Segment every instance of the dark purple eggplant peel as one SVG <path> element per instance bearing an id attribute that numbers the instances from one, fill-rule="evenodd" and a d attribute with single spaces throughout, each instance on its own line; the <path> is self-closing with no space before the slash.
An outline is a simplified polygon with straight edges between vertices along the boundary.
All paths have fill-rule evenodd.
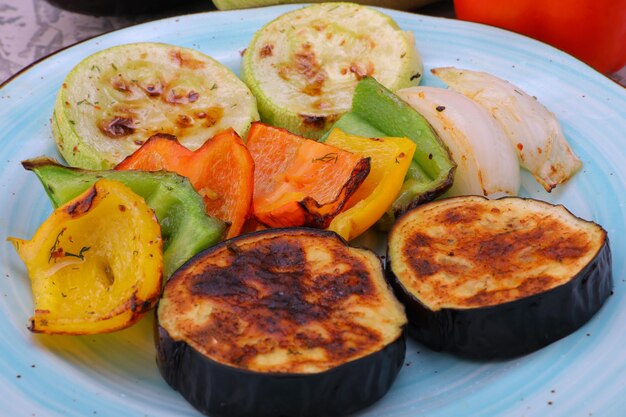
<path id="1" fill-rule="evenodd" d="M 576 217 L 563 207 L 531 199 L 511 198 L 492 200 L 471 196 L 446 199 L 424 205 L 406 213 L 394 226 L 389 239 L 386 274 L 399 299 L 406 307 L 409 320 L 409 334 L 430 348 L 482 360 L 513 357 L 532 352 L 570 334 L 586 323 L 601 307 L 613 291 L 611 253 L 607 234 L 599 225 Z"/>
<path id="2" fill-rule="evenodd" d="M 274 229 L 248 234 L 223 242 L 195 256 L 173 275 L 166 285 L 158 308 L 155 336 L 158 367 L 165 380 L 202 413 L 212 416 L 311 416 L 341 416 L 354 412 L 375 402 L 388 391 L 403 364 L 405 353 L 404 329 L 406 318 L 402 307 L 385 281 L 381 263 L 373 252 L 350 247 L 333 232 L 294 227 L 294 229 Z"/>

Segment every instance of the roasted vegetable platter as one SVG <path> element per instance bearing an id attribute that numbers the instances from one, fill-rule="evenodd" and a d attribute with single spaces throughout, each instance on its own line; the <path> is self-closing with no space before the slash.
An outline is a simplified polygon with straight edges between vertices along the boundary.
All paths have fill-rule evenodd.
<path id="1" fill-rule="evenodd" d="M 568 183 L 548 193 L 524 171 L 520 195 L 564 205 L 576 215 L 599 223 L 608 233 L 613 253 L 614 292 L 591 321 L 569 336 L 527 356 L 495 361 L 468 360 L 433 351 L 407 338 L 406 359 L 390 392 L 373 406 L 358 413 L 364 416 L 585 416 L 590 415 L 621 416 L 626 408 L 626 334 L 622 329 L 626 319 L 626 299 L 624 253 L 626 249 L 626 167 L 626 90 L 582 63 L 554 49 L 518 35 L 480 25 L 385 10 L 403 29 L 412 31 L 426 67 L 422 85 L 443 86 L 429 71 L 433 67 L 455 66 L 489 72 L 510 81 L 539 98 L 558 117 L 574 151 L 583 162 L 583 169 Z M 33 308 L 30 286 L 23 265 L 8 241 L 0 246 L 1 333 L 0 350 L 0 410 L 2 415 L 141 416 L 198 415 L 197 411 L 163 381 L 156 366 L 151 314 L 129 329 L 104 335 L 73 337 L 36 335 L 26 328 Z M 0 216 L 0 237 L 3 242 L 10 236 L 31 236 L 51 211 L 50 202 L 35 176 L 24 170 L 19 162 L 42 154 L 60 159 L 51 136 L 50 119 L 57 91 L 68 71 L 85 57 L 108 47 L 138 41 L 164 42 L 196 49 L 208 54 L 239 74 L 242 53 L 257 29 L 280 14 L 300 6 L 279 6 L 264 9 L 191 15 L 146 24 L 107 34 L 59 52 L 17 75 L 0 88 L 0 188 L 3 206 Z M 379 248 L 384 246 L 379 235 L 372 240 L 363 239 L 359 242 Z"/>

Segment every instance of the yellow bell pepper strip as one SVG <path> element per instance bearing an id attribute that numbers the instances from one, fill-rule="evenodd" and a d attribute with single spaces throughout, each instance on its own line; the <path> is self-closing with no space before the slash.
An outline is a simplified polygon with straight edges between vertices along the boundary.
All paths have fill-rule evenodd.
<path id="1" fill-rule="evenodd" d="M 384 138 L 368 138 L 347 134 L 339 129 L 333 129 L 327 139 L 325 143 L 364 157 L 369 157 L 371 162 L 369 175 L 347 202 L 344 210 L 333 219 L 328 229 L 334 231 L 347 240 L 352 240 L 364 232 L 380 219 L 392 204 L 400 192 L 416 148 L 415 143 L 407 138 L 388 137 Z"/>
<path id="2" fill-rule="evenodd" d="M 343 115 L 333 126 L 351 134 L 367 137 L 405 137 L 411 139 L 417 146 L 411 165 L 406 175 L 402 190 L 376 227 L 387 230 L 397 216 L 407 210 L 441 195 L 451 187 L 456 166 L 448 150 L 424 117 L 392 92 L 370 77 L 364 77 L 357 85 L 353 98 L 351 110 Z"/>
<path id="3" fill-rule="evenodd" d="M 26 265 L 31 281 L 35 309 L 30 326 L 30 331 L 52 334 L 92 334 L 108 332 L 128 327 L 154 306 L 159 298 L 162 282 L 162 246 L 161 231 L 154 212 L 141 197 L 120 182 L 101 179 L 82 194 L 55 210 L 52 214 L 39 228 L 31 240 L 9 238 Z"/>

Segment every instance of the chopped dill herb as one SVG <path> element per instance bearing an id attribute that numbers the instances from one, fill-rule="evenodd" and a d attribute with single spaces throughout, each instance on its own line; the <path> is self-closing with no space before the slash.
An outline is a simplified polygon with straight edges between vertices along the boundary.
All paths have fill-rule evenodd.
<path id="1" fill-rule="evenodd" d="M 49 264 L 53 259 L 56 261 L 57 258 L 66 257 L 75 257 L 84 260 L 84 253 L 91 249 L 88 245 L 81 248 L 78 254 L 71 253 L 69 252 L 65 252 L 63 248 L 59 247 L 60 239 L 66 230 L 64 227 L 57 235 L 54 243 L 49 252 L 50 254 L 48 261 Z"/>
<path id="2" fill-rule="evenodd" d="M 65 256 L 68 257 L 74 257 L 84 260 L 84 252 L 86 252 L 91 249 L 89 248 L 91 247 L 85 246 L 81 248 L 78 254 L 68 253 L 70 252 L 65 252 Z"/>
<path id="3" fill-rule="evenodd" d="M 62 236 L 66 229 L 64 227 L 57 235 L 54 243 L 49 252 L 50 254 L 48 261 L 48 263 L 50 263 L 52 259 L 58 257 L 58 254 L 64 251 L 60 248 L 58 248 L 59 240 L 60 242 L 60 237 Z"/>
<path id="4" fill-rule="evenodd" d="M 98 102 L 93 103 L 91 102 L 87 99 L 84 99 L 79 101 L 75 104 L 79 105 L 86 104 L 91 106 L 95 108 L 98 103 Z"/>
<path id="5" fill-rule="evenodd" d="M 338 160 L 338 153 L 334 152 L 330 152 L 332 153 L 328 153 L 321 157 L 312 159 L 312 162 L 331 162 L 336 163 Z"/>

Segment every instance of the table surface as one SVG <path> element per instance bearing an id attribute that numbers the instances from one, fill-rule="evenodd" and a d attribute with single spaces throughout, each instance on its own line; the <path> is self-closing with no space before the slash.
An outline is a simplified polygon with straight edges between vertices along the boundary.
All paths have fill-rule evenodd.
<path id="1" fill-rule="evenodd" d="M 177 15 L 215 10 L 211 2 L 207 0 L 188 0 L 183 4 L 172 7 L 168 10 L 133 16 L 108 16 L 96 17 L 62 10 L 43 0 L 0 0 L 0 83 L 8 79 L 25 67 L 41 58 L 69 45 L 106 32 L 144 22 Z M 417 13 L 454 18 L 454 12 L 451 0 L 444 0 L 416 9 Z M 609 77 L 626 87 L 626 67 Z"/>

